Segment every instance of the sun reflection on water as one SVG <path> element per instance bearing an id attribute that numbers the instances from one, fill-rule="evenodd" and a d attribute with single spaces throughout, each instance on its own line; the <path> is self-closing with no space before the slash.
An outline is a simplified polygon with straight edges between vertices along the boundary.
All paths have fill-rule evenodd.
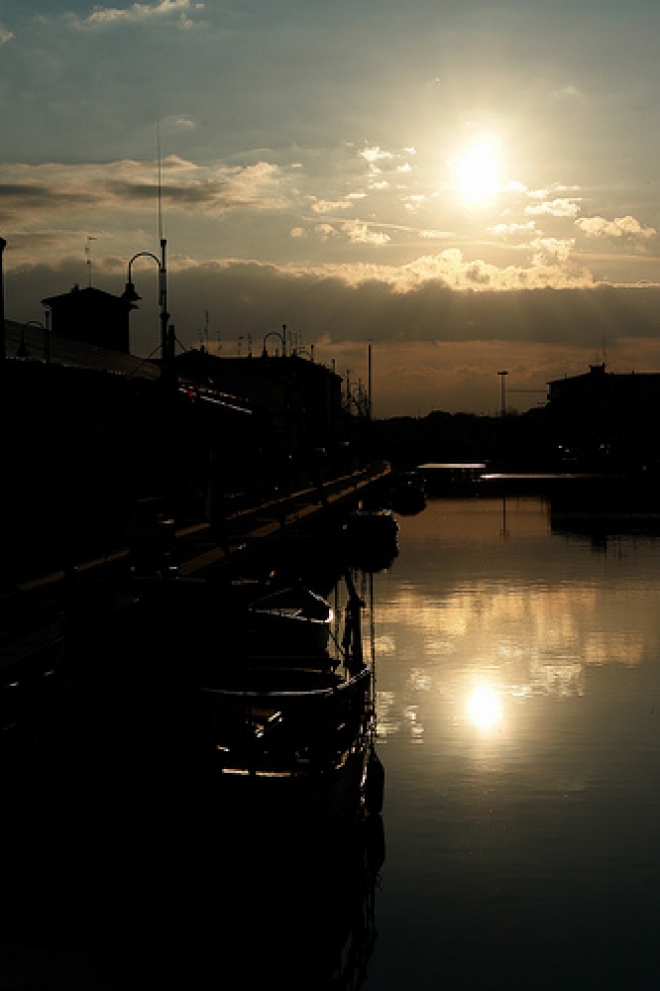
<path id="1" fill-rule="evenodd" d="M 493 726 L 502 719 L 502 709 L 498 694 L 490 685 L 479 685 L 470 696 L 468 707 L 472 721 L 481 728 L 487 729 Z"/>

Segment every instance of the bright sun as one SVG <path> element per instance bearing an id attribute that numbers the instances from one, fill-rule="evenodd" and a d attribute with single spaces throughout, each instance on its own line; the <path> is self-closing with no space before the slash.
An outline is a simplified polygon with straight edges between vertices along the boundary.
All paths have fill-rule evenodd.
<path id="1" fill-rule="evenodd" d="M 455 166 L 455 176 L 458 189 L 462 197 L 472 203 L 481 203 L 491 198 L 501 187 L 499 158 L 497 145 L 491 137 L 482 137 L 473 143 L 458 159 Z"/>

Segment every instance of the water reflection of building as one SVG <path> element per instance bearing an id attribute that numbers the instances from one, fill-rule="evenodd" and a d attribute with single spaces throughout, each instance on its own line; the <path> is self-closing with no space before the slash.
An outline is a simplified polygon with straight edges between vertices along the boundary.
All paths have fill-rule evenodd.
<path id="1" fill-rule="evenodd" d="M 552 533 L 564 535 L 570 538 L 582 539 L 591 543 L 593 549 L 606 551 L 610 546 L 619 546 L 622 541 L 649 538 L 656 540 L 660 537 L 660 512 L 649 514 L 641 514 L 633 512 L 624 515 L 620 514 L 594 513 L 595 514 L 579 513 L 571 514 L 564 511 L 555 511 L 551 503 L 550 521 Z"/>

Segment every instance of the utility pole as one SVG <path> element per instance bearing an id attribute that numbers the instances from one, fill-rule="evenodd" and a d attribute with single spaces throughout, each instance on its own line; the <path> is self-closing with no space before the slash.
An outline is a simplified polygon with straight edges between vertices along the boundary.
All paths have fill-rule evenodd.
<path id="1" fill-rule="evenodd" d="M 10 484 L 5 484 L 1 498 L 0 541 L 0 592 L 13 591 L 16 575 L 16 539 L 14 526 L 16 517 L 16 488 Z M 8 392 L 6 388 L 6 381 L 9 369 L 6 355 L 3 253 L 7 242 L 0 236 L 0 406 L 3 423 L 8 421 Z M 6 432 L 6 442 L 3 457 L 6 468 L 6 477 L 11 478 L 13 472 L 18 470 L 17 448 L 14 431 L 10 430 Z"/>
<path id="2" fill-rule="evenodd" d="M 371 422 L 373 409 L 372 396 L 372 346 L 369 342 L 368 349 L 368 418 Z"/>
<path id="3" fill-rule="evenodd" d="M 504 370 L 497 373 L 501 378 L 501 416 L 504 420 L 506 413 L 506 389 L 505 378 L 508 374 L 508 371 Z"/>
<path id="4" fill-rule="evenodd" d="M 5 239 L 0 236 L 0 362 L 4 363 L 6 356 L 5 325 L 4 285 L 3 254 L 7 243 Z"/>

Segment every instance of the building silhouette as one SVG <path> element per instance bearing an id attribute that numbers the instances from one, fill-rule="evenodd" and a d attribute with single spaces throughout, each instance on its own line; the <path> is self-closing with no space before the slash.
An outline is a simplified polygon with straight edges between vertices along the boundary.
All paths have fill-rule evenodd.
<path id="1" fill-rule="evenodd" d="M 622 467 L 649 467 L 658 463 L 660 447 L 660 428 L 658 424 L 658 410 L 660 406 L 660 373 L 609 373 L 603 363 L 591 365 L 588 373 L 548 382 L 548 415 L 556 439 L 576 460 L 618 463 Z"/>
<path id="2" fill-rule="evenodd" d="M 70 292 L 46 298 L 41 301 L 43 306 L 47 307 L 51 314 L 51 334 L 71 340 L 83 342 L 122 353 L 130 353 L 129 313 L 136 306 L 123 297 L 119 297 L 94 287 L 81 288 L 76 284 Z"/>

